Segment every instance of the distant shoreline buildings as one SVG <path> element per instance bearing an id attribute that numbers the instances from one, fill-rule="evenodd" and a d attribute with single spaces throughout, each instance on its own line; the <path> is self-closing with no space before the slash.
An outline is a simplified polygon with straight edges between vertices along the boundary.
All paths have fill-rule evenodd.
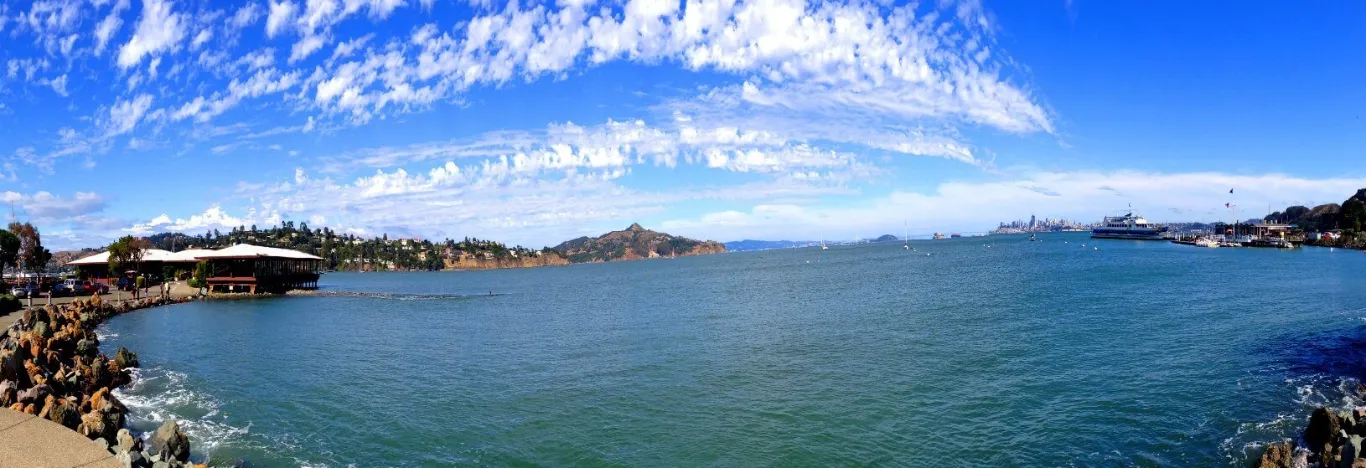
<path id="1" fill-rule="evenodd" d="M 1032 215 L 1028 220 L 1019 220 L 1000 223 L 997 229 L 990 231 L 991 234 L 1013 234 L 1039 232 L 1055 232 L 1086 231 L 1092 229 L 1097 223 L 1082 223 L 1064 219 L 1053 219 L 1049 218 L 1039 219 Z"/>

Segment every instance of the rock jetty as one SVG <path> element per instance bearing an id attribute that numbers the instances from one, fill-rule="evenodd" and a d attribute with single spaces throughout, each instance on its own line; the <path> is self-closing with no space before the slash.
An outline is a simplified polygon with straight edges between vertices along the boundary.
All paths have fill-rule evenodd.
<path id="1" fill-rule="evenodd" d="M 131 381 L 131 369 L 139 366 L 137 354 L 121 347 L 112 357 L 99 353 L 95 328 L 106 319 L 128 311 L 191 300 L 187 298 L 171 299 L 158 297 L 115 304 L 103 302 L 97 296 L 63 305 L 30 308 L 8 329 L 0 331 L 0 406 L 51 420 L 83 435 L 109 450 L 123 467 L 189 467 L 190 441 L 175 421 L 168 421 L 144 442 L 125 429 L 128 410 L 111 392 Z"/>
<path id="2" fill-rule="evenodd" d="M 1298 441 L 1282 441 L 1269 444 L 1255 466 L 1259 468 L 1366 468 L 1366 420 L 1366 407 L 1345 411 L 1337 411 L 1324 407 L 1320 407 L 1312 413 L 1308 425 Z"/>

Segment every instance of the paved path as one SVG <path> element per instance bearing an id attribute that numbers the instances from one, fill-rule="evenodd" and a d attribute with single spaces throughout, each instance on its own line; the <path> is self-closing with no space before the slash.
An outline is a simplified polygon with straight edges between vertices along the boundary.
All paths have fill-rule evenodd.
<path id="1" fill-rule="evenodd" d="M 53 422 L 27 414 L 0 408 L 0 467 L 51 468 L 118 468 L 119 464 L 110 452 L 78 433 Z"/>
<path id="2" fill-rule="evenodd" d="M 116 291 L 100 295 L 101 301 L 112 303 L 134 300 L 130 291 Z M 171 297 L 188 297 L 198 295 L 198 291 L 186 285 L 182 282 L 174 282 L 172 286 Z M 23 316 L 24 308 L 5 315 L 0 315 L 0 330 L 6 330 L 16 321 Z M 61 297 L 51 298 L 51 304 L 57 305 L 69 303 L 77 299 L 89 299 L 88 295 L 73 297 Z M 31 306 L 43 306 L 49 303 L 49 299 L 44 297 L 31 298 Z M 30 304 L 30 298 L 19 299 L 26 310 Z M 154 296 L 160 292 L 158 287 L 151 287 L 148 292 Z M 4 464 L 0 468 L 7 468 Z"/>

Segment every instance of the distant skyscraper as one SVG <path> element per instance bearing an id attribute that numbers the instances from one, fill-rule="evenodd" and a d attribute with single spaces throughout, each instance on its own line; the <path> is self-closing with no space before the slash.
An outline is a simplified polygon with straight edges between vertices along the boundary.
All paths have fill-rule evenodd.
<path id="1" fill-rule="evenodd" d="M 1035 228 L 1036 224 L 1036 219 L 1034 215 L 1031 215 L 1030 221 L 1029 224 L 1029 229 L 1032 230 Z"/>

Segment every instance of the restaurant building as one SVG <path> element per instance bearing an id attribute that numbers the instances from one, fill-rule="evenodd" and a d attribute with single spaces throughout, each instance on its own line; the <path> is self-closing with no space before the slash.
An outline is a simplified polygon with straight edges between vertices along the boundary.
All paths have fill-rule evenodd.
<path id="1" fill-rule="evenodd" d="M 93 282 L 114 285 L 119 277 L 134 277 L 138 275 L 160 275 L 168 265 L 179 271 L 193 272 L 200 261 L 206 262 L 210 271 L 205 280 L 210 291 L 227 292 L 282 293 L 291 289 L 316 289 L 323 258 L 295 250 L 240 244 L 218 250 L 192 249 L 176 252 L 157 249 L 145 249 L 141 262 L 121 268 L 119 272 L 110 272 L 108 268 L 109 252 L 104 252 L 67 263 L 77 268 L 80 276 Z"/>

